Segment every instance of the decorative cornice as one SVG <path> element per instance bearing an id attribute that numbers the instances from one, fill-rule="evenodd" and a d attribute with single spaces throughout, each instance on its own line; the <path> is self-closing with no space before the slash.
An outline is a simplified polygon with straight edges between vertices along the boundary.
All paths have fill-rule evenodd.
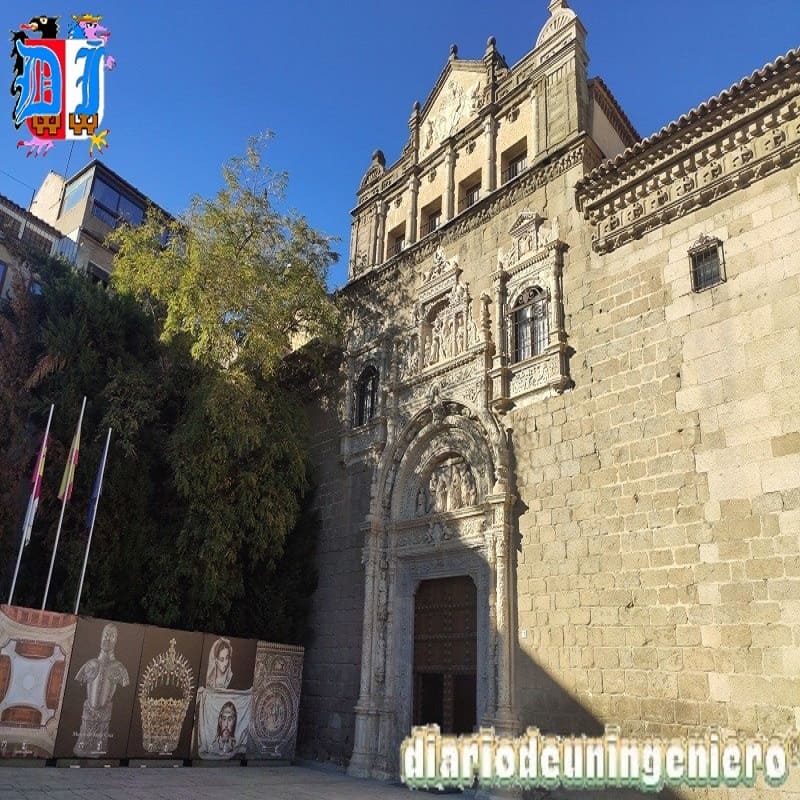
<path id="1" fill-rule="evenodd" d="M 626 176 L 636 169 L 640 162 L 651 161 L 661 147 L 672 143 L 671 138 L 690 129 L 697 131 L 696 123 L 712 119 L 715 124 L 732 108 L 741 104 L 742 99 L 751 97 L 753 92 L 763 88 L 766 83 L 778 77 L 791 80 L 800 62 L 800 48 L 796 48 L 757 71 L 667 125 L 656 133 L 636 143 L 617 156 L 602 163 L 579 182 L 576 188 L 578 195 L 589 200 L 610 187 L 625 169 Z M 776 91 L 781 87 L 775 86 Z"/>
<path id="2" fill-rule="evenodd" d="M 576 204 L 593 226 L 593 248 L 600 253 L 606 253 L 657 228 L 721 198 L 800 160 L 800 50 L 795 50 L 694 110 L 649 139 L 634 146 L 612 161 L 603 164 L 577 184 Z"/>

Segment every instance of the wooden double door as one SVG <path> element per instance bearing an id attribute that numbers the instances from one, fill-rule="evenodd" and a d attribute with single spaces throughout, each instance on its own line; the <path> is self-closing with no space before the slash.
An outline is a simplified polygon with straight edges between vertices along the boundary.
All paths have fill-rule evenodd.
<path id="1" fill-rule="evenodd" d="M 477 620 L 477 592 L 474 582 L 467 576 L 422 581 L 415 596 L 414 633 L 414 725 L 437 723 L 443 732 L 452 734 L 471 733 L 476 726 Z"/>

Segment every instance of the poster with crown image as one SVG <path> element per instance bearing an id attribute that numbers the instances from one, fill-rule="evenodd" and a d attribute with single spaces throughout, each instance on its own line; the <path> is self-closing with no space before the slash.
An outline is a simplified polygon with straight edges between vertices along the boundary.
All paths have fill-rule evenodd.
<path id="1" fill-rule="evenodd" d="M 205 760 L 227 760 L 245 758 L 248 746 L 253 681 L 257 642 L 252 640 L 206 634 L 204 641 L 199 686 L 197 696 L 192 756 Z"/>
<path id="2" fill-rule="evenodd" d="M 120 759 L 126 756 L 144 634 L 144 626 L 86 617 L 81 617 L 78 621 L 67 680 L 55 750 L 55 757 L 70 759 Z"/>
<path id="3" fill-rule="evenodd" d="M 203 634 L 147 626 L 145 630 L 127 753 L 128 758 L 143 759 L 189 759 L 191 739 L 195 710 L 195 703 L 203 644 Z"/>

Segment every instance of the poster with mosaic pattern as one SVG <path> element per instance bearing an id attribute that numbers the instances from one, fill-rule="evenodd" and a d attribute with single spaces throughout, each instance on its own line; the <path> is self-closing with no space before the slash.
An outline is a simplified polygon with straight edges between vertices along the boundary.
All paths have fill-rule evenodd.
<path id="1" fill-rule="evenodd" d="M 250 727 L 250 742 L 248 754 L 251 758 L 271 760 L 291 760 L 294 756 L 297 734 L 300 692 L 302 679 L 304 648 L 259 641 L 256 656 Z"/>
<path id="2" fill-rule="evenodd" d="M 45 759 L 53 756 L 66 679 L 76 627 L 76 617 L 72 615 L 5 605 L 0 605 L 0 758 L 24 758 Z"/>

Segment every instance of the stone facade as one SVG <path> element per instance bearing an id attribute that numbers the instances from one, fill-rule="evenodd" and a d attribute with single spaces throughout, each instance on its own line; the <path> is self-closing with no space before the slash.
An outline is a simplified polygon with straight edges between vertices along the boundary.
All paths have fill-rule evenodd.
<path id="1" fill-rule="evenodd" d="M 469 574 L 478 595 L 476 718 L 509 733 L 533 724 L 550 733 L 594 733 L 614 722 L 628 735 L 681 735 L 713 725 L 747 734 L 784 734 L 800 726 L 800 232 L 800 52 L 794 51 L 642 141 L 600 79 L 587 80 L 584 28 L 564 1 L 552 0 L 549 18 L 532 51 L 510 70 L 491 39 L 480 61 L 461 61 L 454 51 L 425 106 L 413 107 L 410 139 L 398 162 L 388 168 L 379 150 L 362 181 L 353 220 L 349 284 L 340 293 L 351 323 L 341 371 L 341 392 L 314 409 L 321 509 L 320 581 L 306 655 L 299 753 L 348 766 L 350 773 L 388 778 L 398 773 L 398 746 L 411 727 L 414 591 L 422 579 Z M 537 315 L 533 347 L 522 348 L 518 311 L 530 306 Z M 378 372 L 377 391 L 366 402 L 358 380 L 368 367 Z M 698 264 L 710 253 L 716 270 L 707 289 Z M 797 774 L 781 796 L 800 797 Z M 739 788 L 731 796 L 758 796 Z"/>

